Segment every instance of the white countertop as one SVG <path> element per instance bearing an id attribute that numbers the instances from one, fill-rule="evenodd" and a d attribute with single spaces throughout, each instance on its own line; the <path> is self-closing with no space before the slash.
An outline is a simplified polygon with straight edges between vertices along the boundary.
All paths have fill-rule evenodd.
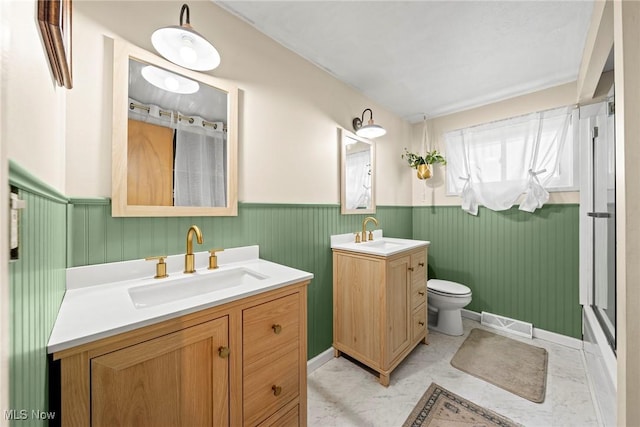
<path id="1" fill-rule="evenodd" d="M 169 283 L 174 280 L 181 280 L 191 275 L 184 274 L 184 255 L 169 256 L 166 260 L 169 277 L 164 279 L 154 279 L 156 261 L 152 262 L 138 260 L 71 268 L 67 269 L 67 289 L 48 343 L 48 353 L 52 353 L 187 314 L 313 278 L 313 274 L 268 261 L 259 259 L 259 246 L 226 249 L 218 254 L 218 270 L 207 270 L 209 252 L 196 253 L 196 273 L 200 276 L 242 267 L 249 269 L 267 277 L 257 283 L 227 288 L 150 307 L 136 308 L 127 291 L 133 287 L 162 283 Z"/>
<path id="2" fill-rule="evenodd" d="M 430 245 L 430 241 L 383 237 L 383 230 L 373 230 L 373 240 L 359 243 L 355 243 L 355 233 L 350 233 L 331 236 L 331 248 L 336 249 L 385 257 L 421 247 Z"/>

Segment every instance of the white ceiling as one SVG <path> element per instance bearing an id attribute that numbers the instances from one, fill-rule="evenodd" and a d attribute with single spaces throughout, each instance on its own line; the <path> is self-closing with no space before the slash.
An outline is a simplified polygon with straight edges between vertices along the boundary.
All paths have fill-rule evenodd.
<path id="1" fill-rule="evenodd" d="M 363 93 L 376 102 L 411 122 L 464 110 L 576 80 L 593 7 L 593 0 L 517 1 L 281 1 L 230 1 L 216 2 L 246 21 L 260 31 Z"/>

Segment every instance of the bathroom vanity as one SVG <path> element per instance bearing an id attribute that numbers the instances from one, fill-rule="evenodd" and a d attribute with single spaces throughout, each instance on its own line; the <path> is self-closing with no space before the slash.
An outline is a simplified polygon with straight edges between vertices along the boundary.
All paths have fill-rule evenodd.
<path id="1" fill-rule="evenodd" d="M 207 270 L 207 252 L 196 254 L 196 272 L 191 275 L 181 274 L 183 256 L 167 257 L 169 278 L 153 280 L 153 264 L 145 266 L 150 274 L 144 278 L 117 280 L 126 275 L 122 270 L 139 271 L 144 267 L 144 260 L 68 269 L 69 289 L 66 294 L 49 345 L 54 360 L 60 360 L 62 426 L 134 425 L 139 426 L 178 425 L 189 426 L 266 426 L 273 425 L 306 426 L 307 286 L 313 274 L 259 259 L 257 247 L 227 249 L 219 254 L 220 269 Z M 218 285 L 218 290 L 205 289 L 199 294 L 189 288 L 191 279 L 200 286 L 208 282 Z M 100 276 L 116 278 L 112 283 L 94 283 Z M 168 288 L 174 290 L 170 301 L 155 296 L 166 293 Z M 115 275 L 107 274 L 110 267 Z"/>
<path id="2" fill-rule="evenodd" d="M 343 352 L 379 373 L 379 382 L 388 387 L 391 373 L 418 344 L 427 340 L 427 295 L 426 291 L 427 269 L 427 248 L 430 242 L 404 239 L 383 238 L 381 230 L 375 230 L 372 241 L 355 243 L 353 235 L 332 236 L 333 262 L 333 276 L 334 326 L 333 345 L 336 358 Z"/>

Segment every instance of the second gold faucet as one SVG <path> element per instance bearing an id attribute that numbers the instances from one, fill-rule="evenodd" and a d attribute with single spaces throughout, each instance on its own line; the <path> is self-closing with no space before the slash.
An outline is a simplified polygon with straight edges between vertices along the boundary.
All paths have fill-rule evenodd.
<path id="1" fill-rule="evenodd" d="M 203 244 L 203 239 L 202 234 L 200 230 L 196 225 L 192 225 L 188 230 L 186 240 L 185 268 L 184 273 L 195 273 L 195 256 L 193 252 L 193 237 L 195 233 L 198 244 Z"/>
<path id="2" fill-rule="evenodd" d="M 377 219 L 373 217 L 366 217 L 363 221 L 362 225 L 362 229 L 361 242 L 365 242 L 368 240 L 373 240 L 373 234 L 371 231 L 369 234 L 369 239 L 367 239 L 366 228 L 366 224 L 370 221 L 374 222 L 377 227 L 379 224 Z"/>

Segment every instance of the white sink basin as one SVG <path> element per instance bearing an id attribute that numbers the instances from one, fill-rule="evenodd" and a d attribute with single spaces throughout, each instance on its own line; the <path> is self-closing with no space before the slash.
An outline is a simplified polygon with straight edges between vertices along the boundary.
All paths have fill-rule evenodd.
<path id="1" fill-rule="evenodd" d="M 387 238 L 383 238 L 382 240 L 377 240 L 365 242 L 360 244 L 368 247 L 372 247 L 377 248 L 381 250 L 386 251 L 397 249 L 405 244 L 397 241 L 393 241 Z"/>
<path id="2" fill-rule="evenodd" d="M 409 250 L 424 246 L 427 246 L 431 243 L 427 241 L 384 237 L 374 232 L 374 240 L 358 243 L 354 242 L 353 234 L 338 235 L 331 238 L 331 245 L 332 249 L 344 250 L 348 251 L 368 254 L 382 256 L 389 256 Z"/>
<path id="3" fill-rule="evenodd" d="M 128 290 L 129 295 L 135 307 L 140 308 L 150 307 L 208 293 L 245 285 L 255 284 L 269 277 L 243 267 L 202 273 L 197 272 L 174 280 L 168 279 L 159 279 L 157 283 L 133 287 Z"/>

